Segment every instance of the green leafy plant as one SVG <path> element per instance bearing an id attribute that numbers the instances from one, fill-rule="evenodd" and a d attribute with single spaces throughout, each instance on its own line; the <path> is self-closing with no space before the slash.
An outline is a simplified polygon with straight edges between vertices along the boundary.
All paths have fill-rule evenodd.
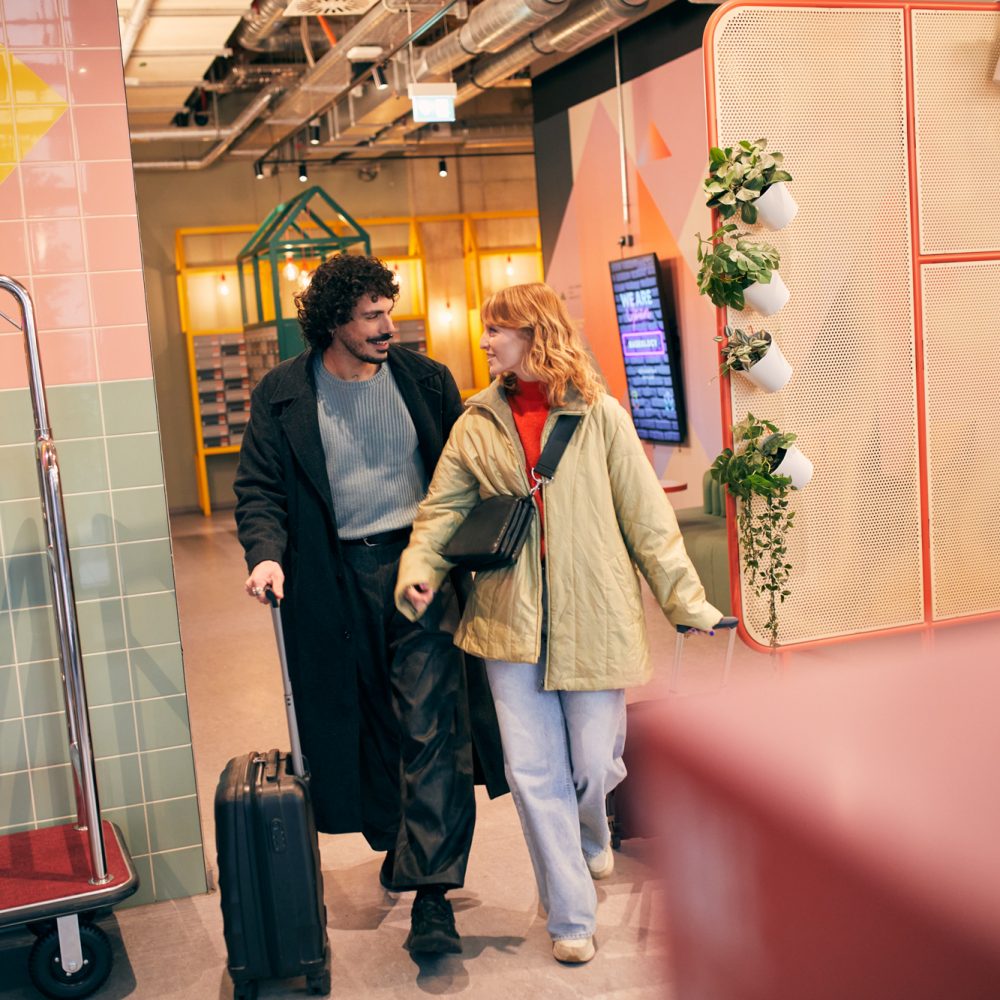
<path id="1" fill-rule="evenodd" d="M 724 336 L 716 336 L 714 340 L 723 345 L 721 349 L 723 360 L 720 366 L 720 374 L 725 375 L 733 370 L 747 371 L 767 354 L 772 340 L 771 334 L 766 330 L 755 332 L 752 327 L 747 330 L 725 326 Z"/>
<path id="2" fill-rule="evenodd" d="M 773 183 L 792 180 L 791 175 L 782 168 L 783 158 L 780 152 L 767 153 L 765 137 L 752 142 L 743 139 L 737 146 L 724 148 L 712 147 L 710 151 L 709 175 L 703 183 L 703 190 L 708 197 L 707 206 L 716 209 L 723 220 L 731 218 L 739 211 L 742 221 L 748 225 L 757 222 L 758 211 L 754 203 Z"/>
<path id="3" fill-rule="evenodd" d="M 699 292 L 707 295 L 715 306 L 725 306 L 738 310 L 745 309 L 744 290 L 754 283 L 770 284 L 772 272 L 780 267 L 780 253 L 774 246 L 751 238 L 739 230 L 735 223 L 727 223 L 714 232 L 708 239 L 703 239 L 699 232 L 696 236 L 699 242 L 697 256 L 701 266 L 697 277 Z"/>
<path id="4" fill-rule="evenodd" d="M 748 413 L 746 418 L 732 428 L 734 448 L 724 448 L 711 467 L 711 477 L 724 486 L 737 502 L 737 519 L 740 549 L 743 558 L 745 576 L 754 593 L 768 601 L 768 617 L 764 626 L 773 647 L 777 645 L 779 628 L 777 608 L 790 594 L 788 583 L 792 565 L 788 562 L 786 535 L 793 525 L 794 512 L 789 510 L 788 493 L 792 479 L 773 472 L 797 435 L 782 432 L 770 421 L 759 419 Z"/>

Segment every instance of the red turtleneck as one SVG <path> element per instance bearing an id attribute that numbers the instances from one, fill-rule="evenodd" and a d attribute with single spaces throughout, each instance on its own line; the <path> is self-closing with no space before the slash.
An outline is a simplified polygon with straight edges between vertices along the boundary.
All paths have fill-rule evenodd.
<path id="1" fill-rule="evenodd" d="M 516 387 L 507 394 L 513 417 L 525 456 L 529 487 L 535 484 L 530 470 L 537 464 L 542 451 L 541 439 L 543 428 L 550 409 L 543 383 L 518 380 Z M 543 501 L 541 489 L 535 495 L 540 517 L 543 515 Z M 541 551 L 544 556 L 544 533 Z M 539 523 L 544 526 L 544 519 Z"/>

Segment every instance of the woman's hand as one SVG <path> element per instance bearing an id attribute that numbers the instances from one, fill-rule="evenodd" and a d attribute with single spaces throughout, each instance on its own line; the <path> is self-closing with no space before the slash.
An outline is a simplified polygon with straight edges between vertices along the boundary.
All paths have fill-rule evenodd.
<path id="1" fill-rule="evenodd" d="M 418 614 L 422 614 L 433 600 L 435 593 L 428 583 L 419 583 L 407 587 L 404 592 L 404 597 L 413 607 Z"/>
<path id="2" fill-rule="evenodd" d="M 284 574 L 280 564 L 274 561 L 266 560 L 256 564 L 245 583 L 245 589 L 248 595 L 253 597 L 263 604 L 268 603 L 264 592 L 267 587 L 271 587 L 279 601 L 284 598 L 283 588 Z"/>

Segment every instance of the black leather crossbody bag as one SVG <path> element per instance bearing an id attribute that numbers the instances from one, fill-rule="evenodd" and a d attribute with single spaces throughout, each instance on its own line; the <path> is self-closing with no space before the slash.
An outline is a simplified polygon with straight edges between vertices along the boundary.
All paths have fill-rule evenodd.
<path id="1" fill-rule="evenodd" d="M 444 558 L 462 568 L 469 570 L 482 570 L 508 567 L 516 561 L 525 543 L 531 523 L 536 515 L 534 495 L 544 484 L 552 480 L 561 457 L 581 418 L 578 414 L 566 414 L 558 417 L 544 449 L 532 471 L 535 483 L 527 496 L 497 495 L 483 501 L 471 511 L 443 551 Z"/>

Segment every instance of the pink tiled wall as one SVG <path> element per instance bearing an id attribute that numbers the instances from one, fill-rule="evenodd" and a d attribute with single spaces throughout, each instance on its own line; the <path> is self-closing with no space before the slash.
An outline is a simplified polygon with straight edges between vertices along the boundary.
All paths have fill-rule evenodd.
<path id="1" fill-rule="evenodd" d="M 46 381 L 50 385 L 151 377 L 151 365 L 115 0 L 0 0 L 0 270 L 26 285 L 34 298 Z M 22 337 L 0 318 L 0 389 L 26 386 Z"/>

